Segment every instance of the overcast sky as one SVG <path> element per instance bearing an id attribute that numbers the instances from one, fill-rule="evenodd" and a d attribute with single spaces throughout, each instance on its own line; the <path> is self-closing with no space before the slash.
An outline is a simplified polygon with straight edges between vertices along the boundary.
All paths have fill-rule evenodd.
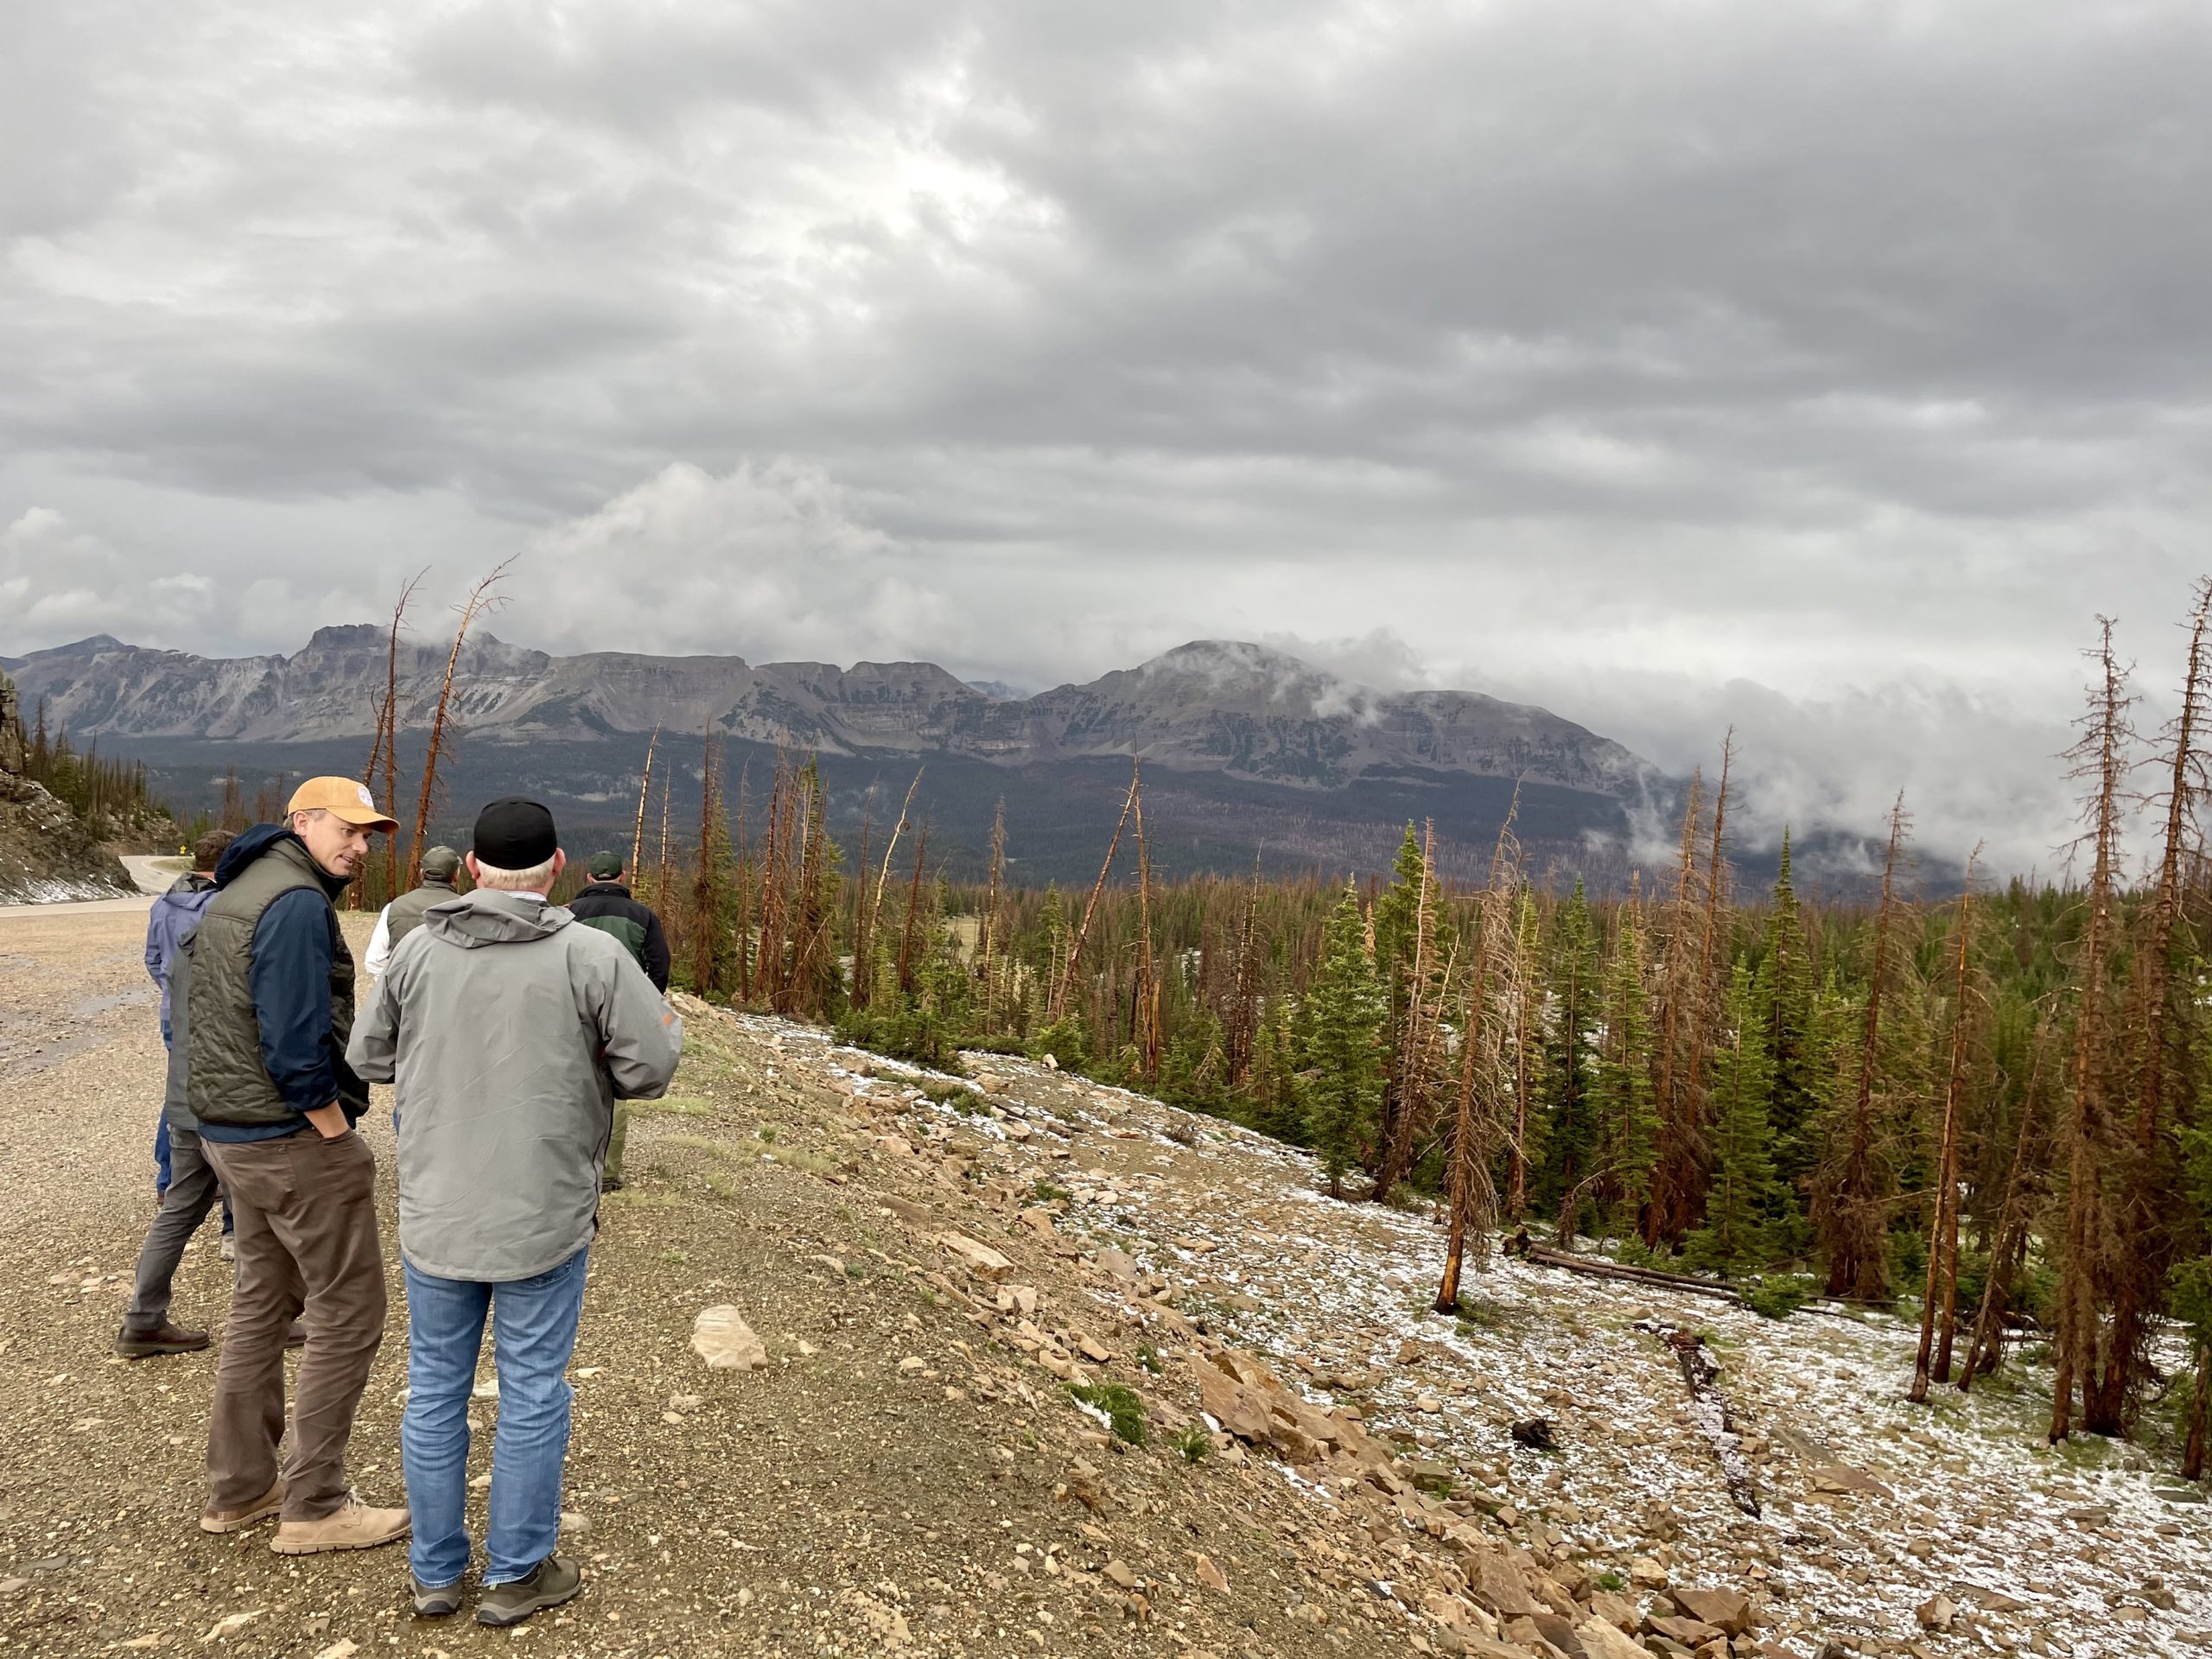
<path id="1" fill-rule="evenodd" d="M 734 651 L 753 659 L 918 657 L 1032 688 L 1088 676 L 1208 634 L 1287 643 L 1378 684 L 1448 683 L 1534 699 L 1682 768 L 1737 723 L 1764 816 L 1866 822 L 1903 785 L 1934 849 L 2046 864 L 2066 816 L 2057 763 L 2098 611 L 2117 614 L 2158 713 L 2192 576 L 2211 563 L 2212 10 L 2196 0 L 1911 4 L 1644 0 L 1411 5 L 1145 0 L 374 6 L 10 3 L 0 88 L 0 652 L 101 632 L 207 653 L 294 649 L 315 625 L 378 615 L 404 573 L 427 563 L 439 603 L 503 556 L 521 554 L 500 634 L 551 650 Z"/>

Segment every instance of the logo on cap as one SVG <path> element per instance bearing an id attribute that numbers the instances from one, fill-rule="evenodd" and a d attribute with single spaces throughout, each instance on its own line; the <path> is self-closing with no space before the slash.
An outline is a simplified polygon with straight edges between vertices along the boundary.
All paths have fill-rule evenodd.
<path id="1" fill-rule="evenodd" d="M 373 799 L 370 790 L 365 785 L 356 785 L 356 791 L 361 804 L 373 809 Z"/>

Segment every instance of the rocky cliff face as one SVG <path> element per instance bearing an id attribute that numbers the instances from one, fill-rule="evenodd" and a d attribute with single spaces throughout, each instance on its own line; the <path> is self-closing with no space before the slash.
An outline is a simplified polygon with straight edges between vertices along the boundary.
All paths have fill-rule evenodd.
<path id="1" fill-rule="evenodd" d="M 1135 668 L 1024 698 L 995 698 L 928 663 L 749 664 L 739 658 L 595 653 L 559 658 L 480 635 L 463 652 L 455 683 L 461 718 L 475 736 L 522 741 L 715 728 L 727 735 L 844 755 L 964 755 L 1001 767 L 1139 753 L 1151 765 L 1306 789 L 1334 790 L 1360 779 L 1433 772 L 1524 779 L 1589 793 L 1632 798 L 1658 780 L 1653 767 L 1618 745 L 1545 710 L 1456 690 L 1381 694 L 1261 645 L 1195 641 Z M 297 654 L 220 660 L 132 646 L 103 635 L 14 663 L 27 705 L 43 698 L 50 718 L 76 735 L 287 742 L 368 737 L 387 665 L 383 632 L 361 625 L 321 629 Z M 445 664 L 442 649 L 412 645 L 400 655 L 400 696 L 410 726 L 426 722 Z"/>

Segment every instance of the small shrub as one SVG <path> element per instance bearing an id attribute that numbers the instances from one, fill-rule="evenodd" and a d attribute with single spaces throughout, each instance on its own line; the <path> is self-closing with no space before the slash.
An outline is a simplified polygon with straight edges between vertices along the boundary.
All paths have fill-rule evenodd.
<path id="1" fill-rule="evenodd" d="M 1199 1422 L 1190 1422 L 1185 1424 L 1175 1437 L 1173 1444 L 1186 1463 L 1196 1464 L 1212 1453 L 1214 1447 L 1213 1438 Z"/>
<path id="2" fill-rule="evenodd" d="M 1164 1366 L 1154 1345 L 1147 1342 L 1141 1342 L 1136 1348 L 1135 1353 L 1138 1363 L 1148 1372 L 1155 1376 L 1164 1374 Z"/>
<path id="3" fill-rule="evenodd" d="M 1033 1185 L 1033 1195 L 1041 1203 L 1049 1203 L 1055 1200 L 1071 1199 L 1072 1196 L 1069 1190 L 1059 1186 L 1047 1180 L 1039 1179 Z"/>
<path id="4" fill-rule="evenodd" d="M 1136 1391 L 1119 1383 L 1071 1384 L 1068 1391 L 1073 1398 L 1106 1415 L 1114 1436 L 1130 1445 L 1141 1446 L 1147 1443 L 1143 1402 Z"/>
<path id="5" fill-rule="evenodd" d="M 1814 1281 L 1808 1275 L 1777 1274 L 1745 1281 L 1742 1293 L 1743 1305 L 1760 1317 L 1777 1320 L 1785 1319 L 1814 1295 Z"/>
<path id="6" fill-rule="evenodd" d="M 1594 1580 L 1599 1589 L 1610 1592 L 1618 1592 L 1627 1588 L 1627 1580 L 1618 1572 L 1609 1568 L 1597 1574 Z"/>

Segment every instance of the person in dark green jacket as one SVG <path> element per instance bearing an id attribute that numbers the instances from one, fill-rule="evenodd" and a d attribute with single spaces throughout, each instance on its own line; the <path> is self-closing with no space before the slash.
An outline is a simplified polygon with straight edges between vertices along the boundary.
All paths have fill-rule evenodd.
<path id="1" fill-rule="evenodd" d="M 620 853 L 601 850 L 588 861 L 592 882 L 579 891 L 566 906 L 577 922 L 608 933 L 626 947 L 658 990 L 665 995 L 670 981 L 671 958 L 659 918 L 652 909 L 634 899 L 622 880 L 626 867 Z M 613 1125 L 602 1179 L 602 1191 L 620 1191 L 623 1185 L 622 1172 L 628 1123 L 628 1102 L 620 1100 L 614 1107 Z"/>

